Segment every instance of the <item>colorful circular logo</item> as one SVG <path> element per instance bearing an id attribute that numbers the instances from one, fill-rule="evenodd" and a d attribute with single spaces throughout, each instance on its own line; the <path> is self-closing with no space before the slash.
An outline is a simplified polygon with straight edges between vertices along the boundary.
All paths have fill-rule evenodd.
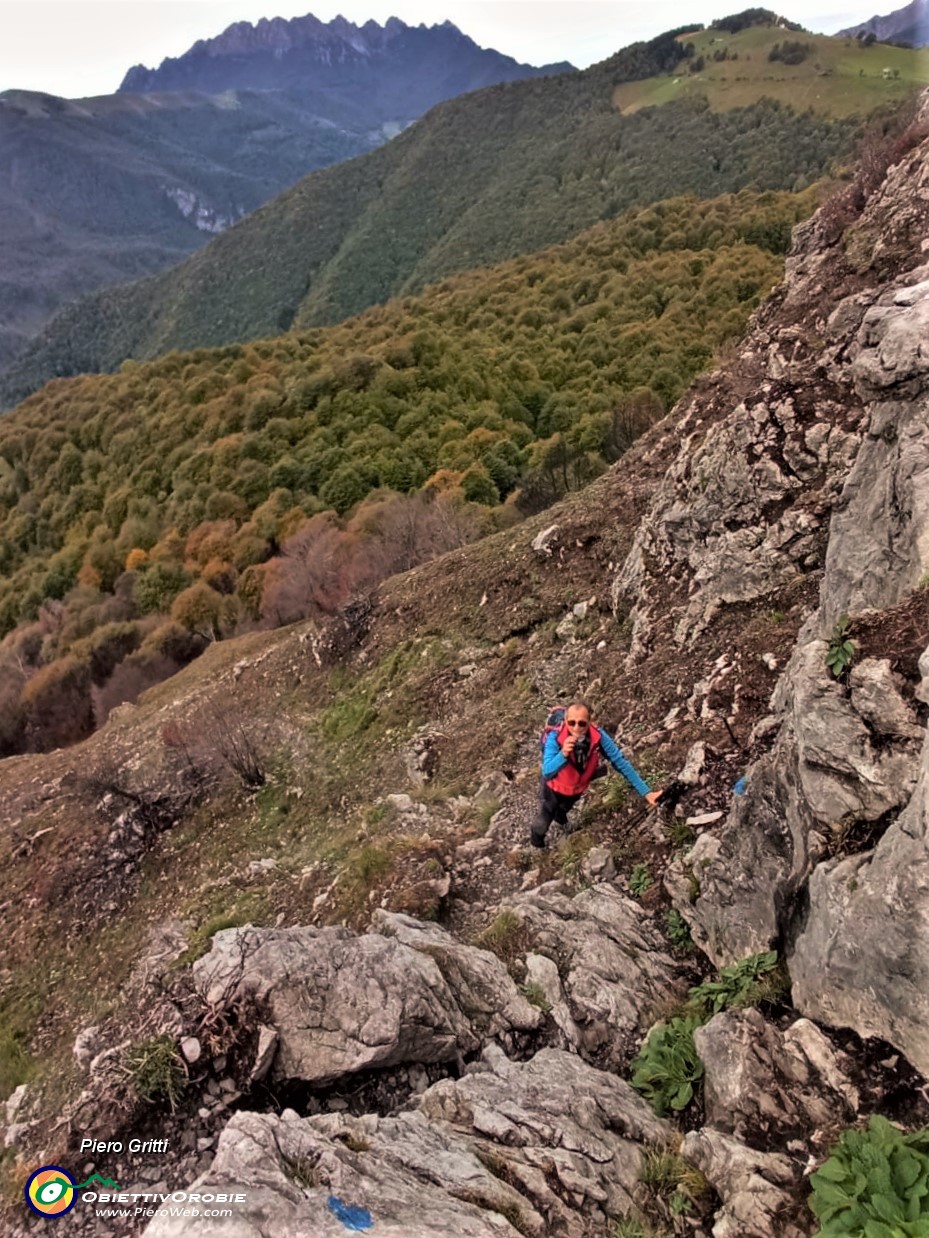
<path id="1" fill-rule="evenodd" d="M 60 1166 L 43 1166 L 32 1173 L 25 1187 L 25 1199 L 34 1212 L 47 1217 L 63 1216 L 73 1208 L 77 1200 L 77 1193 L 74 1182 L 69 1173 Z"/>

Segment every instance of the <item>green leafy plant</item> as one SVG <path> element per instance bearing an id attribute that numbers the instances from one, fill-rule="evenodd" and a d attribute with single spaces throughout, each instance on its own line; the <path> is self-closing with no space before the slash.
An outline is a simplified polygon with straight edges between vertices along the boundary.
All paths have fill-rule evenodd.
<path id="1" fill-rule="evenodd" d="M 924 1238 L 929 1232 L 929 1127 L 906 1135 L 882 1116 L 871 1115 L 867 1130 L 845 1130 L 826 1162 L 809 1178 L 813 1189 L 810 1206 L 820 1223 L 818 1238 Z"/>
<path id="2" fill-rule="evenodd" d="M 643 863 L 639 863 L 634 866 L 629 878 L 629 884 L 632 894 L 637 897 L 641 897 L 651 888 L 653 881 L 651 874 L 647 865 Z"/>
<path id="3" fill-rule="evenodd" d="M 694 1098 L 695 1087 L 703 1077 L 704 1069 L 696 1049 L 693 1036 L 694 1031 L 703 1021 L 697 1016 L 680 1016 L 653 1028 L 645 1044 L 632 1064 L 631 1085 L 642 1093 L 652 1106 L 658 1116 L 665 1116 L 669 1110 L 677 1112 L 684 1110 Z"/>
<path id="4" fill-rule="evenodd" d="M 706 981 L 690 989 L 688 1005 L 705 1019 L 730 1007 L 743 1007 L 753 1004 L 771 992 L 770 984 L 765 978 L 777 968 L 778 958 L 776 951 L 769 951 L 749 957 L 737 963 L 721 969 L 716 980 Z"/>
<path id="5" fill-rule="evenodd" d="M 843 615 L 837 620 L 830 638 L 826 658 L 826 665 L 831 669 L 834 676 L 839 677 L 851 663 L 856 653 L 856 643 L 848 638 L 848 633 L 850 626 L 850 621 L 848 615 Z"/>
<path id="6" fill-rule="evenodd" d="M 668 938 L 674 946 L 684 949 L 691 948 L 693 943 L 690 927 L 676 908 L 670 908 L 666 916 L 666 930 Z"/>

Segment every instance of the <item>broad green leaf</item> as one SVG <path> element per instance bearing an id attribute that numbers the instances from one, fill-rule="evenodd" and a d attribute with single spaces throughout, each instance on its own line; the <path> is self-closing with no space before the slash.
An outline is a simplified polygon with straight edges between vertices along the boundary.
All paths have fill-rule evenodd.
<path id="1" fill-rule="evenodd" d="M 833 1156 L 826 1160 L 811 1176 L 811 1181 L 824 1180 L 837 1183 L 843 1181 L 847 1176 L 847 1169 L 840 1159 Z"/>

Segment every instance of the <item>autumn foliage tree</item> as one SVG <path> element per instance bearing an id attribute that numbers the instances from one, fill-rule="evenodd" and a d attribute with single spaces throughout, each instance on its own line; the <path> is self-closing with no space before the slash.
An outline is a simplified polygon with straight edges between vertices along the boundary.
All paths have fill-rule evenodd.
<path id="1" fill-rule="evenodd" d="M 72 743 L 91 733 L 94 725 L 92 705 L 90 696 L 91 674 L 89 663 L 69 654 L 42 668 L 26 683 L 21 695 L 21 703 L 25 718 L 25 730 L 30 749 L 37 751 L 46 751 Z"/>

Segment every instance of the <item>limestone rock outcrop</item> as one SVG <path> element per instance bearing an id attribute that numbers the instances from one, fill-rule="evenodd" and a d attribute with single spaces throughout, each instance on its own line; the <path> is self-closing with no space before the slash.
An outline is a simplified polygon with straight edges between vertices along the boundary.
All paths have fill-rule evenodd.
<path id="1" fill-rule="evenodd" d="M 618 1067 L 633 1054 L 658 1009 L 683 995 L 680 967 L 669 954 L 661 934 L 639 904 L 623 895 L 612 885 L 600 884 L 571 898 L 559 893 L 536 892 L 517 896 L 504 904 L 525 928 L 532 950 L 552 961 L 557 969 L 560 993 L 549 968 L 532 972 L 546 990 L 567 1041 L 583 1054 L 612 1070 Z"/>
<path id="2" fill-rule="evenodd" d="M 704 1069 L 704 1107 L 708 1125 L 757 1147 L 783 1144 L 796 1130 L 838 1129 L 854 1119 L 858 1109 L 859 1095 L 844 1069 L 846 1065 L 823 1034 L 808 1019 L 800 1019 L 782 1032 L 754 1009 L 721 1012 L 693 1035 Z"/>
<path id="3" fill-rule="evenodd" d="M 922 728 L 881 660 L 862 661 L 853 671 L 848 692 L 826 667 L 826 642 L 812 638 L 799 645 L 774 694 L 773 706 L 780 728 L 773 750 L 751 769 L 745 794 L 736 798 L 720 832 L 703 834 L 690 854 L 673 867 L 668 884 L 695 937 L 719 965 L 771 948 L 786 929 L 794 912 L 795 898 L 826 851 L 827 841 L 845 821 L 873 822 L 906 806 L 916 784 Z M 700 887 L 692 902 L 689 873 L 693 874 Z"/>
<path id="4" fill-rule="evenodd" d="M 787 1218 L 797 1210 L 793 1196 L 798 1176 L 797 1167 L 784 1155 L 756 1151 L 714 1128 L 708 1126 L 686 1135 L 681 1148 L 682 1155 L 702 1172 L 724 1202 L 716 1214 L 712 1230 L 712 1238 L 806 1238 L 808 1230 Z"/>
<path id="5" fill-rule="evenodd" d="M 556 1233 L 572 1238 L 593 1238 L 630 1211 L 643 1160 L 642 1144 L 667 1139 L 670 1129 L 625 1082 L 558 1050 L 543 1050 L 527 1063 L 514 1063 L 492 1045 L 460 1080 L 442 1080 L 422 1096 L 414 1109 L 388 1117 L 333 1114 L 303 1120 L 290 1110 L 280 1116 L 243 1113 L 234 1116 L 223 1133 L 213 1165 L 190 1189 L 204 1192 L 233 1184 L 248 1196 L 221 1230 L 225 1238 L 338 1238 L 354 1216 L 358 1227 L 396 1238 L 516 1238 L 518 1234 L 539 1238 Z M 218 1231 L 208 1219 L 158 1217 L 146 1228 L 146 1238 L 193 1238 Z"/>
<path id="6" fill-rule="evenodd" d="M 807 1015 L 829 1025 L 853 1027 L 863 1037 L 875 1036 L 898 1047 L 921 1073 L 929 1075 L 929 932 L 925 931 L 929 920 L 929 742 L 924 748 L 918 784 L 909 802 L 872 851 L 833 860 L 818 866 L 810 879 L 808 913 L 789 960 L 795 1005 Z"/>
<path id="7" fill-rule="evenodd" d="M 278 1045 L 271 1069 L 274 1079 L 298 1079 L 317 1086 L 329 1085 L 346 1074 L 408 1062 L 435 1063 L 477 1051 L 488 1037 L 509 1030 L 532 1031 L 541 1016 L 519 993 L 500 961 L 487 952 L 459 945 L 438 926 L 419 926 L 401 915 L 381 920 L 392 936 L 373 933 L 357 936 L 345 928 L 231 929 L 216 933 L 211 951 L 194 965 L 194 979 L 208 1004 L 238 993 L 248 993 L 266 1013 L 266 1022 L 278 1033 Z M 436 962 L 433 952 L 444 960 L 445 969 Z"/>

